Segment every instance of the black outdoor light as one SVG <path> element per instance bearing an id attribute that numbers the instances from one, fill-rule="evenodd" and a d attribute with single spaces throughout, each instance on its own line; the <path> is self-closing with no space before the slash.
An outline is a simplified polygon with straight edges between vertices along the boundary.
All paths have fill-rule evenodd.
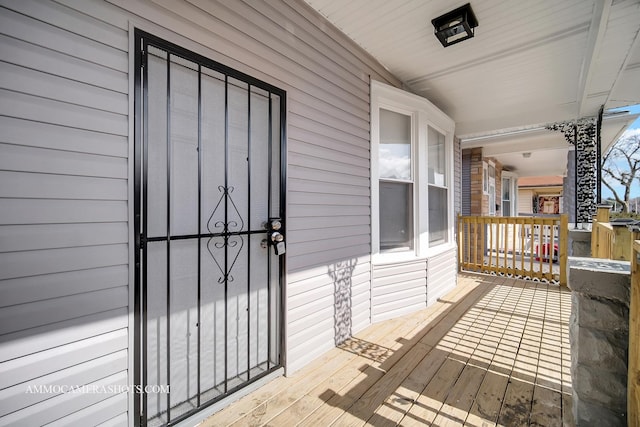
<path id="1" fill-rule="evenodd" d="M 474 33 L 473 28 L 477 27 L 478 23 L 469 3 L 460 7 L 432 20 L 435 30 L 435 35 L 444 47 L 454 44 L 473 37 Z"/>

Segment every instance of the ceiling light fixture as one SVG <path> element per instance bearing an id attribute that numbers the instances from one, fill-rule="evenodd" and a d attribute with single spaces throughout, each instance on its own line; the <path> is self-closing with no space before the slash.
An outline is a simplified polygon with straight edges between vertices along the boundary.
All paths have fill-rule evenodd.
<path id="1" fill-rule="evenodd" d="M 477 27 L 478 23 L 469 3 L 445 14 L 432 20 L 435 30 L 435 35 L 444 47 L 446 47 L 470 38 L 474 37 L 474 32 L 473 28 Z"/>

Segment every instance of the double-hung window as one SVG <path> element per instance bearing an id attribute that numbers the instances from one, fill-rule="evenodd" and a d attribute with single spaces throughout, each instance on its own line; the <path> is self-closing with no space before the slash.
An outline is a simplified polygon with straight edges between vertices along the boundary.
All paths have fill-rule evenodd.
<path id="1" fill-rule="evenodd" d="M 380 207 L 379 211 L 380 231 L 379 243 L 381 251 L 405 251 L 413 249 L 413 191 L 412 154 L 413 150 L 411 124 L 413 118 L 409 115 L 382 108 L 379 110 L 380 128 L 380 136 L 378 148 L 379 158 L 379 195 Z"/>
<path id="2" fill-rule="evenodd" d="M 515 174 L 505 171 L 503 171 L 501 175 L 502 179 L 501 192 L 502 209 L 501 214 L 503 216 L 517 216 L 517 177 Z"/>
<path id="3" fill-rule="evenodd" d="M 495 166 L 493 162 L 489 162 L 488 169 L 488 190 L 489 200 L 488 204 L 489 210 L 489 215 L 494 216 L 496 215 L 496 171 Z"/>
<path id="4" fill-rule="evenodd" d="M 453 121 L 426 99 L 377 82 L 372 82 L 371 99 L 372 171 L 372 243 L 374 255 L 384 257 L 422 257 L 453 245 L 453 197 L 451 184 L 453 180 Z"/>

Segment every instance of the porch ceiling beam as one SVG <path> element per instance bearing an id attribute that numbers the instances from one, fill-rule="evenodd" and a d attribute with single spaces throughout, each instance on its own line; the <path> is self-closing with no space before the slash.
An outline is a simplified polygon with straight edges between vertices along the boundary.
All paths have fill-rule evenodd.
<path id="1" fill-rule="evenodd" d="M 601 49 L 605 34 L 613 0 L 596 0 L 594 4 L 594 10 L 587 40 L 587 46 L 582 65 L 580 76 L 578 81 L 577 100 L 577 118 L 594 114 L 590 111 L 586 111 L 590 85 L 593 76 L 597 65 L 597 59 Z"/>
<path id="2" fill-rule="evenodd" d="M 632 63 L 632 58 L 634 58 L 634 52 L 638 52 L 640 49 L 640 27 L 636 33 L 636 34 L 629 50 L 612 86 L 607 98 L 607 102 L 612 101 L 612 96 L 615 96 L 616 89 L 619 84 L 623 74 L 624 73 L 640 67 L 640 62 Z M 630 103 L 636 103 L 636 100 L 631 100 Z"/>

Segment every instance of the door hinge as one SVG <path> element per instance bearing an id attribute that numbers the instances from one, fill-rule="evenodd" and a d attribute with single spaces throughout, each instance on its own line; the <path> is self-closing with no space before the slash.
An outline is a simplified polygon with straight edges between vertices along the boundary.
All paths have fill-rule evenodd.
<path id="1" fill-rule="evenodd" d="M 140 63 L 142 68 L 145 68 L 147 64 L 147 54 L 145 50 L 141 50 L 141 58 Z"/>

